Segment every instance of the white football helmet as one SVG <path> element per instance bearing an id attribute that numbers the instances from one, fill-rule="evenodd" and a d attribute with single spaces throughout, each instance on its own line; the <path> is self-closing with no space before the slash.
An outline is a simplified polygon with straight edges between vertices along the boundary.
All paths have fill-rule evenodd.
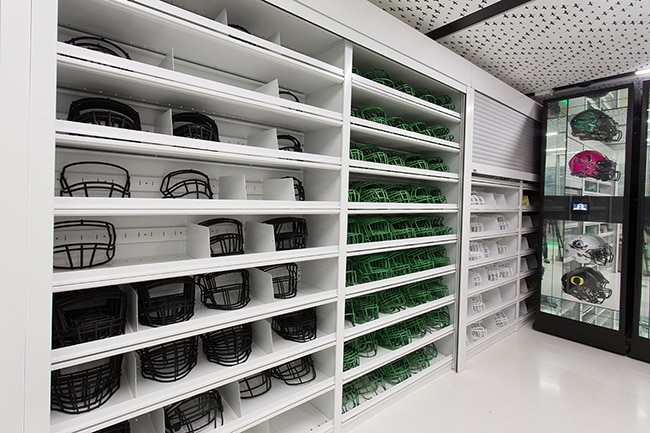
<path id="1" fill-rule="evenodd" d="M 612 247 L 603 240 L 600 236 L 588 234 L 581 234 L 579 235 L 567 235 L 565 239 L 564 248 L 565 252 L 564 256 L 566 261 L 575 261 L 581 264 L 589 264 L 606 265 L 613 262 L 614 258 Z"/>

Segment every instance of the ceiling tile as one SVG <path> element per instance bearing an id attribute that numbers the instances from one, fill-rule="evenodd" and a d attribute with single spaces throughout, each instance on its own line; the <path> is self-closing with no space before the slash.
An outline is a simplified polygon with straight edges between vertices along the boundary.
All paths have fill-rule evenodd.
<path id="1" fill-rule="evenodd" d="M 427 33 L 474 12 L 498 2 L 498 0 L 453 1 L 437 0 L 368 0 L 372 3 L 399 19 L 405 22 L 423 33 Z"/>
<path id="2" fill-rule="evenodd" d="M 536 0 L 442 38 L 438 42 L 525 94 L 540 92 L 550 89 L 631 72 L 650 66 L 650 0 L 582 0 L 566 2 L 555 0 Z M 447 23 L 447 12 L 464 15 L 486 6 L 489 2 L 446 2 L 419 0 L 368 0 L 424 33 Z M 432 20 L 429 6 L 440 9 L 439 18 Z M 473 10 L 464 11 L 469 3 L 476 4 Z M 440 3 L 448 4 L 443 14 Z M 415 22 L 427 22 L 416 27 Z M 433 20 L 435 28 L 429 25 Z"/>

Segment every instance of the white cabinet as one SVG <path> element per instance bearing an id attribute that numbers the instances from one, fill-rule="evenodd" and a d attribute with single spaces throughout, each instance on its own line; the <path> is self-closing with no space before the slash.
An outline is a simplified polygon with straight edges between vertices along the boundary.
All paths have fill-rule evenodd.
<path id="1" fill-rule="evenodd" d="M 57 106 L 54 208 L 56 269 L 52 276 L 52 294 L 97 293 L 111 285 L 127 295 L 125 333 L 52 349 L 53 393 L 51 432 L 95 431 L 128 420 L 135 432 L 163 431 L 180 403 L 201 416 L 184 422 L 216 427 L 221 431 L 245 431 L 290 413 L 304 413 L 303 425 L 333 427 L 335 386 L 341 221 L 345 221 L 341 206 L 343 133 L 344 41 L 312 26 L 299 25 L 295 32 L 309 34 L 316 46 L 299 51 L 282 46 L 280 33 L 268 41 L 227 24 L 243 5 L 225 1 L 217 15 L 156 1 L 60 1 L 57 45 Z M 240 396 L 240 380 L 271 372 L 271 388 L 263 395 L 247 399 Z M 194 123 L 183 123 L 178 113 L 202 114 L 218 127 L 209 137 Z M 124 123 L 124 113 L 102 105 L 107 99 L 129 106 L 129 122 Z M 128 57 L 113 55 L 97 48 L 110 42 L 128 53 Z M 287 18 L 276 9 L 249 1 L 246 6 Z M 290 296 L 278 296 L 277 284 L 296 285 Z M 95 97 L 91 109 L 73 103 Z M 282 265 L 294 269 L 291 276 L 282 273 Z M 142 318 L 156 315 L 155 327 Z M 207 395 L 219 395 L 213 408 Z M 313 316 L 313 323 L 305 324 L 305 312 Z M 185 296 L 181 315 L 178 296 Z"/>
<path id="2" fill-rule="evenodd" d="M 466 333 L 465 344 L 459 348 L 459 369 L 467 358 L 513 331 L 533 316 L 533 297 L 538 291 L 540 274 L 539 253 L 539 231 L 541 227 L 538 212 L 538 191 L 536 186 L 527 182 L 492 178 L 484 176 L 474 175 L 471 181 L 471 191 L 467 201 L 469 205 L 469 224 L 464 233 L 468 238 L 468 254 L 462 271 L 466 282 L 465 302 L 459 306 L 464 329 Z"/>
<path id="3" fill-rule="evenodd" d="M 345 422 L 413 382 L 454 368 L 460 187 L 464 93 L 258 1 L 193 1 L 60 0 L 56 49 L 57 71 L 53 208 L 55 267 L 52 277 L 54 320 L 68 326 L 92 308 L 120 317 L 122 329 L 69 338 L 51 349 L 52 397 L 50 432 L 91 432 L 128 423 L 134 432 L 158 432 L 173 424 L 229 431 L 339 431 Z M 379 105 L 387 117 L 383 120 L 360 113 Z M 383 71 L 392 75 L 392 83 L 375 79 Z M 373 392 L 364 387 L 369 379 L 379 387 Z"/>
<path id="4" fill-rule="evenodd" d="M 354 45 L 351 102 L 348 214 L 347 227 L 344 350 L 342 401 L 344 423 L 416 381 L 454 367 L 455 315 L 457 290 L 459 174 L 463 124 L 461 114 L 453 109 L 464 106 L 463 95 L 448 88 L 440 87 L 434 80 Z"/>
<path id="5" fill-rule="evenodd" d="M 464 115 L 474 90 L 416 55 L 400 38 L 381 42 L 326 16 L 329 4 L 313 8 L 296 1 L 222 0 L 57 0 L 57 14 L 47 13 L 51 32 L 39 25 L 41 8 L 35 6 L 32 27 L 44 29 L 34 40 L 35 65 L 51 63 L 50 73 L 35 69 L 33 88 L 51 110 L 33 109 L 48 120 L 30 128 L 30 137 L 39 137 L 38 147 L 30 151 L 29 177 L 30 215 L 30 291 L 21 302 L 29 306 L 18 333 L 28 335 L 25 385 L 35 405 L 24 410 L 28 433 L 46 431 L 48 426 L 34 428 L 45 416 L 50 393 L 49 432 L 114 432 L 127 425 L 136 433 L 165 432 L 165 425 L 205 427 L 204 432 L 343 432 L 406 389 L 457 368 L 480 341 L 465 342 L 464 334 L 487 334 L 486 341 L 530 317 L 531 286 L 538 280 L 536 203 L 522 204 L 523 195 L 538 196 L 533 185 L 484 179 L 466 186 L 465 140 L 472 135 Z M 465 215 L 472 188 L 484 191 L 486 201 Z M 52 335 L 33 325 L 52 311 Z M 54 270 L 45 264 L 53 245 Z M 48 179 L 46 195 L 38 189 Z M 51 393 L 43 384 L 51 376 Z"/>

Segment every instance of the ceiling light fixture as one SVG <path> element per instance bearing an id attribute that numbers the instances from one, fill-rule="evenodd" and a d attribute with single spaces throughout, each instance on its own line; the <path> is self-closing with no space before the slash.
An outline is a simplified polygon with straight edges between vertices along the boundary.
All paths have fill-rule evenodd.
<path id="1" fill-rule="evenodd" d="M 650 74 L 650 68 L 646 68 L 648 69 L 639 70 L 635 72 L 635 75 L 643 75 Z"/>

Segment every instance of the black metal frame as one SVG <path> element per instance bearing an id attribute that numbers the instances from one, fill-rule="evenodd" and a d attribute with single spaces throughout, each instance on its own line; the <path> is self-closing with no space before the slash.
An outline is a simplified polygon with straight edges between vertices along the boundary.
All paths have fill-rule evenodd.
<path id="1" fill-rule="evenodd" d="M 233 366 L 243 363 L 247 361 L 252 351 L 252 325 L 248 323 L 238 325 L 200 335 L 201 336 L 203 351 L 208 361 L 225 366 Z"/>
<path id="2" fill-rule="evenodd" d="M 116 247 L 116 232 L 113 224 L 105 221 L 95 220 L 85 220 L 70 220 L 54 222 L 54 233 L 55 239 L 61 236 L 61 242 L 55 242 L 53 248 L 54 262 L 53 267 L 56 269 L 83 269 L 98 266 L 109 262 L 114 258 Z M 65 235 L 60 235 L 68 230 L 74 230 L 80 228 L 101 229 L 106 230 L 103 239 L 87 240 L 89 241 L 81 240 L 77 242 L 66 242 Z M 65 257 L 64 264 L 57 263 L 56 257 Z"/>
<path id="3" fill-rule="evenodd" d="M 198 356 L 198 336 L 194 336 L 141 349 L 135 350 L 140 358 L 140 370 L 142 377 L 159 382 L 173 382 L 186 377 L 197 364 Z"/>
<path id="4" fill-rule="evenodd" d="M 130 197 L 130 176 L 127 169 L 116 164 L 98 161 L 81 161 L 65 165 L 61 170 L 59 178 L 61 196 L 70 196 L 95 197 L 101 196 L 92 192 L 102 192 L 104 197 Z M 95 173 L 99 171 L 97 167 L 92 168 L 92 166 L 99 166 L 105 168 L 109 167 L 115 169 L 118 174 L 124 179 L 124 184 L 119 184 L 113 179 L 101 179 L 99 174 L 96 179 L 87 179 L 72 183 L 68 183 L 67 172 L 71 167 L 87 166 L 91 167 L 88 172 Z"/>
<path id="5" fill-rule="evenodd" d="M 68 45 L 69 44 L 100 52 L 127 59 L 131 59 L 127 52 L 115 43 L 102 37 L 90 36 L 78 36 L 65 41 Z"/>
<path id="6" fill-rule="evenodd" d="M 650 227 L 650 191 L 645 191 L 644 185 L 639 185 L 639 201 L 637 217 L 637 244 L 634 255 L 636 271 L 634 285 L 634 295 L 632 327 L 630 335 L 630 349 L 629 356 L 650 363 L 650 339 L 641 337 L 639 333 L 641 318 L 642 284 L 643 272 L 650 272 L 650 252 L 644 249 L 645 244 L 643 240 L 646 235 L 645 227 Z M 641 165 L 638 179 L 645 179 L 646 174 L 650 167 L 647 167 L 647 144 L 649 139 L 648 134 L 648 124 L 650 117 L 648 110 L 650 106 L 650 80 L 643 82 L 642 95 L 640 104 L 639 133 L 638 159 Z"/>
<path id="7" fill-rule="evenodd" d="M 623 197 L 596 197 L 590 196 L 586 198 L 590 203 L 592 220 L 599 220 L 623 223 L 623 238 L 622 251 L 629 251 L 634 244 L 634 212 L 638 191 L 635 186 L 639 171 L 635 168 L 638 148 L 634 135 L 635 126 L 633 117 L 637 107 L 633 102 L 637 98 L 633 84 L 616 86 L 606 89 L 563 96 L 545 101 L 542 124 L 544 128 L 547 123 L 549 105 L 563 100 L 600 93 L 624 89 L 628 89 L 628 100 L 632 102 L 628 105 L 626 128 L 626 147 L 624 193 Z M 540 308 L 541 297 L 541 284 L 533 328 L 537 330 L 620 354 L 625 354 L 628 350 L 627 338 L 632 322 L 632 293 L 626 289 L 631 283 L 631 279 L 634 274 L 634 260 L 630 259 L 628 254 L 623 254 L 621 271 L 619 313 L 619 330 L 614 330 L 542 312 Z M 545 196 L 543 184 L 541 190 L 542 200 L 540 216 L 544 220 L 572 220 L 571 205 L 579 196 Z M 546 134 L 543 133 L 541 151 L 541 178 L 544 179 L 546 174 Z"/>
<path id="8" fill-rule="evenodd" d="M 161 182 L 160 191 L 163 198 L 171 198 L 175 199 L 180 198 L 213 199 L 213 193 L 211 188 L 209 176 L 202 172 L 192 169 L 184 169 L 171 172 L 164 176 Z"/>
<path id="9" fill-rule="evenodd" d="M 189 320 L 194 314 L 196 288 L 201 285 L 191 277 L 175 277 L 166 279 L 133 283 L 133 287 L 136 291 L 138 296 L 138 322 L 146 326 L 157 327 Z M 178 286 L 182 287 L 182 290 L 170 290 Z"/>
<path id="10" fill-rule="evenodd" d="M 211 390 L 169 405 L 164 408 L 165 429 L 165 433 L 174 433 L 178 432 L 189 433 L 197 432 L 211 425 L 217 429 L 217 421 L 223 426 L 223 404 L 220 393 L 216 390 Z"/>
<path id="11" fill-rule="evenodd" d="M 220 141 L 218 127 L 215 121 L 208 116 L 201 113 L 193 112 L 183 112 L 172 115 L 173 131 L 173 135 L 176 136 L 186 137 L 216 142 Z"/>
<path id="12" fill-rule="evenodd" d="M 70 414 L 76 414 L 88 412 L 105 404 L 120 388 L 123 355 L 119 354 L 102 360 L 54 371 L 51 374 L 51 409 Z"/>
<path id="13" fill-rule="evenodd" d="M 207 227 L 211 230 L 216 230 L 218 234 L 210 235 L 210 245 L 211 257 L 244 254 L 244 244 L 243 227 L 241 222 L 235 219 L 229 218 L 215 218 L 200 222 L 199 225 Z"/>
<path id="14" fill-rule="evenodd" d="M 127 104 L 107 98 L 100 98 L 93 97 L 89 98 L 84 98 L 74 101 L 70 104 L 67 120 L 84 123 L 96 124 L 134 130 L 141 130 L 141 124 L 138 112 Z"/>
<path id="15" fill-rule="evenodd" d="M 223 310 L 233 310 L 245 307 L 250 301 L 250 281 L 248 269 L 209 273 L 198 276 L 197 278 L 201 286 L 201 301 L 207 308 Z M 238 281 L 232 283 L 233 278 Z"/>
<path id="16" fill-rule="evenodd" d="M 119 335 L 124 334 L 126 324 L 127 298 L 125 293 L 115 286 L 109 286 L 88 290 L 82 290 L 53 294 L 52 331 L 52 348 L 64 347 Z"/>

